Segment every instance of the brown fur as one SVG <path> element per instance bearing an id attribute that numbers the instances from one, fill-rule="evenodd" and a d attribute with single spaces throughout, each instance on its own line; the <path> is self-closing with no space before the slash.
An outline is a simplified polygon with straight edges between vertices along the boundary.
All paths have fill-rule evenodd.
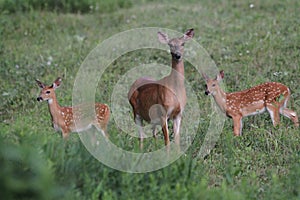
<path id="1" fill-rule="evenodd" d="M 210 79 L 204 74 L 203 76 L 206 82 L 207 86 L 205 94 L 212 94 L 216 102 L 220 108 L 225 114 L 233 119 L 234 127 L 234 135 L 237 136 L 241 135 L 242 131 L 242 118 L 246 116 L 260 114 L 266 110 L 269 112 L 274 126 L 278 125 L 280 120 L 279 113 L 287 117 L 293 121 L 297 128 L 299 124 L 298 118 L 296 112 L 286 108 L 288 101 L 290 97 L 290 91 L 288 87 L 280 83 L 274 82 L 267 82 L 239 92 L 226 93 L 220 88 L 219 83 L 224 77 L 224 73 L 222 70 L 219 75 L 214 79 Z"/>
<path id="2" fill-rule="evenodd" d="M 167 123 L 169 119 L 174 120 L 174 127 L 175 143 L 179 145 L 179 129 L 182 115 L 186 102 L 186 93 L 184 83 L 184 73 L 183 54 L 184 50 L 183 46 L 186 41 L 193 37 L 194 33 L 193 29 L 189 29 L 182 37 L 169 40 L 166 34 L 159 32 L 158 35 L 159 41 L 170 46 L 172 57 L 172 69 L 170 74 L 162 79 L 157 81 L 148 77 L 144 77 L 140 78 L 133 83 L 128 94 L 128 98 L 133 110 L 135 123 L 139 126 L 140 141 L 141 149 L 144 135 L 141 127 L 144 120 L 153 124 L 153 136 L 156 137 L 156 125 L 161 125 L 164 136 L 165 144 L 166 146 L 170 143 Z"/>
<path id="3" fill-rule="evenodd" d="M 70 132 L 72 132 L 89 129 L 92 124 L 106 136 L 107 136 L 107 126 L 109 119 L 110 115 L 110 111 L 109 107 L 105 104 L 95 103 L 95 107 L 96 119 L 91 122 L 86 123 L 78 128 L 79 125 L 75 126 L 75 121 L 78 122 L 82 117 L 84 113 L 81 113 L 84 111 L 84 107 L 89 105 L 82 105 L 74 107 L 62 107 L 58 104 L 55 93 L 55 89 L 59 87 L 61 83 L 61 78 L 57 78 L 51 86 L 47 86 L 40 81 L 36 80 L 37 83 L 41 89 L 40 96 L 36 99 L 39 101 L 47 101 L 49 109 L 51 116 L 53 126 L 57 131 L 61 131 L 64 139 L 68 139 Z M 75 116 L 73 113 L 74 110 L 77 115 Z"/>

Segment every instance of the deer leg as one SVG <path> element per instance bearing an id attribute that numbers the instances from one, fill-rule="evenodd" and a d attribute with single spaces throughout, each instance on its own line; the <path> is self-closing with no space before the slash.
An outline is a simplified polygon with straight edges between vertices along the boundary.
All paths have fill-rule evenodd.
<path id="1" fill-rule="evenodd" d="M 97 131 L 93 131 L 92 135 L 91 133 L 90 141 L 93 147 L 98 146 L 100 142 L 99 141 L 97 138 L 98 131 L 97 133 Z M 98 130 L 98 127 L 95 126 L 97 130 Z"/>
<path id="2" fill-rule="evenodd" d="M 233 121 L 233 125 L 234 133 L 235 136 L 240 136 L 242 133 L 242 116 L 235 116 L 237 117 L 232 117 Z"/>
<path id="3" fill-rule="evenodd" d="M 105 137 L 103 138 L 108 139 L 109 137 L 109 136 L 106 131 L 107 127 L 106 128 L 106 124 L 102 124 L 101 122 L 94 122 L 93 125 L 97 130 L 97 131 L 101 132 L 101 134 Z M 91 140 L 92 143 L 97 145 L 97 147 L 100 143 L 98 139 L 97 138 L 96 134 L 98 134 L 98 132 L 94 132 L 96 133 L 93 133 Z"/>
<path id="4" fill-rule="evenodd" d="M 102 128 L 101 124 L 97 123 L 93 125 L 95 126 L 95 128 L 102 133 L 102 135 L 106 138 L 110 137 L 109 136 L 106 132 L 106 127 L 104 127 Z"/>
<path id="5" fill-rule="evenodd" d="M 294 125 L 297 127 L 299 127 L 299 123 L 297 113 L 292 110 L 285 108 L 284 108 L 280 110 L 280 113 L 293 121 Z"/>
<path id="6" fill-rule="evenodd" d="M 153 124 L 152 129 L 153 136 L 155 145 L 156 148 L 157 146 L 157 131 L 156 126 L 157 125 Z"/>
<path id="7" fill-rule="evenodd" d="M 168 128 L 168 124 L 167 117 L 162 116 L 161 118 L 162 130 L 162 131 L 164 135 L 165 145 L 168 146 L 170 142 L 169 137 Z"/>
<path id="8" fill-rule="evenodd" d="M 181 116 L 177 116 L 174 120 L 173 124 L 173 128 L 174 136 L 175 144 L 179 146 L 180 144 L 180 128 L 181 120 Z"/>
<path id="9" fill-rule="evenodd" d="M 105 123 L 101 122 L 103 123 L 99 122 L 101 123 L 99 124 L 100 126 L 101 131 L 102 129 L 102 134 L 106 137 L 108 138 L 109 136 L 107 132 L 107 123 L 103 122 Z"/>
<path id="10" fill-rule="evenodd" d="M 157 133 L 156 126 L 157 125 L 153 124 L 152 129 L 153 136 L 156 140 L 157 137 Z"/>
<path id="11" fill-rule="evenodd" d="M 268 111 L 272 120 L 273 126 L 276 127 L 280 122 L 279 109 L 279 105 L 278 105 L 274 103 L 274 106 L 273 104 L 269 104 L 265 107 L 267 107 L 267 111 Z"/>
<path id="12" fill-rule="evenodd" d="M 297 114 L 294 111 L 287 108 L 286 109 L 288 101 L 290 97 L 290 94 L 286 96 L 284 101 L 282 105 L 280 111 L 279 109 L 280 114 L 281 114 L 290 119 L 291 119 L 296 127 L 299 127 L 299 123 Z"/>
<path id="13" fill-rule="evenodd" d="M 138 127 L 139 139 L 139 143 L 140 149 L 143 149 L 143 139 L 147 137 L 145 135 L 142 127 L 143 123 L 142 118 L 138 115 L 136 115 L 135 118 L 135 122 Z"/>
<path id="14" fill-rule="evenodd" d="M 67 140 L 69 136 L 69 132 L 68 131 L 63 129 L 62 132 L 62 136 L 64 140 Z"/>

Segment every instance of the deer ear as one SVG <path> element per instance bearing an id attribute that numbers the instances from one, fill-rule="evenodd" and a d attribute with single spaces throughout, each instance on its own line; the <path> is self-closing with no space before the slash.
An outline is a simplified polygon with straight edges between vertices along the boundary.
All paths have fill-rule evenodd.
<path id="1" fill-rule="evenodd" d="M 52 86 L 54 89 L 58 88 L 61 84 L 62 79 L 59 77 L 53 82 Z"/>
<path id="2" fill-rule="evenodd" d="M 183 37 L 185 41 L 187 41 L 194 37 L 194 29 L 193 28 L 188 30 L 187 30 L 184 35 Z"/>
<path id="3" fill-rule="evenodd" d="M 222 69 L 217 76 L 216 79 L 217 81 L 221 81 L 224 77 L 224 72 Z"/>
<path id="4" fill-rule="evenodd" d="M 221 78 L 223 79 L 224 77 L 224 70 L 221 70 L 220 73 Z"/>
<path id="5" fill-rule="evenodd" d="M 45 84 L 40 81 L 37 79 L 36 80 L 36 81 L 39 87 L 41 88 L 45 88 Z"/>
<path id="6" fill-rule="evenodd" d="M 205 73 L 202 73 L 202 77 L 204 78 L 206 82 L 210 79 L 209 78 Z"/>
<path id="7" fill-rule="evenodd" d="M 157 34 L 158 34 L 158 40 L 163 44 L 167 44 L 169 42 L 168 35 L 159 31 Z"/>

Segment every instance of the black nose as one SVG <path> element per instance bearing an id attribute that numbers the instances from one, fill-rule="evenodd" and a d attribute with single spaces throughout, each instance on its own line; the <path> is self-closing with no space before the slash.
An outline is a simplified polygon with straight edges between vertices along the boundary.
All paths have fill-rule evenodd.
<path id="1" fill-rule="evenodd" d="M 181 58 L 181 54 L 179 53 L 174 53 L 172 54 L 175 59 L 179 60 Z"/>
<path id="2" fill-rule="evenodd" d="M 179 60 L 181 57 L 179 54 L 175 54 L 175 58 Z"/>
<path id="3" fill-rule="evenodd" d="M 37 101 L 42 101 L 43 100 L 42 97 L 37 97 Z"/>
<path id="4" fill-rule="evenodd" d="M 209 92 L 209 91 L 206 90 L 205 93 L 207 95 L 211 94 Z"/>

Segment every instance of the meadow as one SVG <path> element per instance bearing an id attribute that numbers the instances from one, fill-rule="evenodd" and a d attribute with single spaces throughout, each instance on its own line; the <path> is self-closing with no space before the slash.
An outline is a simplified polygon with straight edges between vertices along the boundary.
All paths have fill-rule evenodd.
<path id="1" fill-rule="evenodd" d="M 87 150 L 76 133 L 71 135 L 68 141 L 63 141 L 60 134 L 51 127 L 50 115 L 46 104 L 35 101 L 40 91 L 34 79 L 50 84 L 59 76 L 63 76 L 63 84 L 56 92 L 60 105 L 72 105 L 72 96 L 74 81 L 81 65 L 90 52 L 99 44 L 115 34 L 135 28 L 152 27 L 159 27 L 171 29 L 183 33 L 190 28 L 195 28 L 195 41 L 202 45 L 219 69 L 225 71 L 224 85 L 227 91 L 238 91 L 268 81 L 277 81 L 289 86 L 292 93 L 291 100 L 288 106 L 300 114 L 300 15 L 299 10 L 300 2 L 296 0 L 278 1 L 280 0 L 252 1 L 207 0 L 199 1 L 194 0 L 180 1 L 161 0 L 125 1 L 120 0 L 94 1 L 57 1 L 12 1 L 0 0 L 0 7 L 0 164 L 0 199 L 181 199 L 300 199 L 300 132 L 289 119 L 281 116 L 281 125 L 274 128 L 268 113 L 245 118 L 242 137 L 233 137 L 231 119 L 226 119 L 221 135 L 211 153 L 201 160 L 196 156 L 203 141 L 210 122 L 210 108 L 211 98 L 204 95 L 205 84 L 200 74 L 196 73 L 190 63 L 186 63 L 185 77 L 197 94 L 198 103 L 201 110 L 201 116 L 196 135 L 192 143 L 183 156 L 170 165 L 156 171 L 145 173 L 130 173 L 118 171 L 103 164 L 93 157 Z M 170 55 L 165 51 L 150 50 L 131 52 L 119 58 L 110 65 L 101 78 L 96 95 L 97 101 L 110 104 L 114 87 L 125 73 L 133 67 L 147 63 L 157 63 L 170 64 Z M 138 152 L 138 139 L 122 133 L 112 119 L 108 128 L 110 138 L 115 144 Z M 163 136 L 159 132 L 158 144 L 163 145 Z M 150 147 L 153 143 L 152 137 L 146 144 Z"/>

